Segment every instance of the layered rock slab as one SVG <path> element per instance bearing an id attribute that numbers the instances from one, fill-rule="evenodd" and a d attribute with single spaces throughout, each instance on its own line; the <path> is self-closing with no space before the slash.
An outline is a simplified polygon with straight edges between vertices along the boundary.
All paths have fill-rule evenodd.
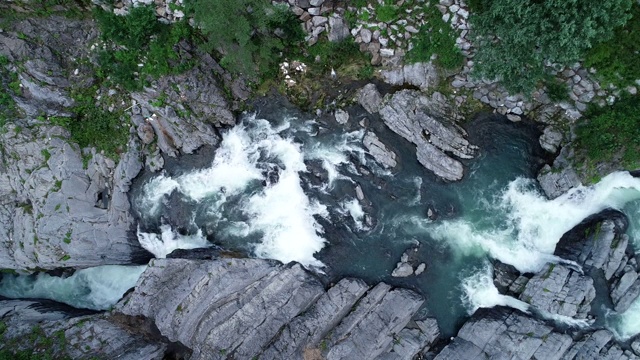
<path id="1" fill-rule="evenodd" d="M 160 331 L 169 341 L 181 343 L 193 350 L 193 359 L 222 359 L 227 358 L 250 359 L 256 357 L 267 359 L 300 359 L 310 352 L 322 354 L 328 359 L 374 358 L 384 353 L 402 354 L 399 358 L 410 359 L 438 336 L 437 326 L 432 319 L 423 321 L 406 328 L 424 300 L 412 290 L 394 289 L 382 282 L 372 289 L 361 280 L 343 279 L 326 291 L 317 278 L 297 264 L 286 266 L 270 261 L 255 259 L 229 259 L 210 261 L 200 261 L 177 259 L 154 259 L 141 277 L 134 291 L 117 305 L 116 311 L 130 316 L 143 316 L 154 322 Z M 408 338 L 406 348 L 395 351 L 390 345 L 397 334 Z"/>
<path id="2" fill-rule="evenodd" d="M 33 351 L 34 341 L 57 358 L 87 359 L 92 358 L 114 358 L 132 360 L 160 360 L 164 358 L 168 346 L 157 339 L 150 340 L 142 334 L 136 334 L 126 330 L 118 320 L 108 315 L 83 315 L 69 313 L 54 303 L 22 300 L 0 300 L 0 320 L 6 327 L 0 334 L 0 349 L 12 352 L 25 349 Z"/>
<path id="3" fill-rule="evenodd" d="M 416 91 L 410 90 L 404 90 L 385 96 L 379 111 L 381 118 L 390 129 L 407 140 L 416 145 L 417 160 L 436 175 L 448 181 L 456 181 L 462 179 L 464 171 L 462 163 L 454 158 L 467 159 L 474 157 L 477 148 L 466 140 L 467 132 L 452 121 L 446 120 L 451 116 L 451 112 L 443 96 L 437 92 L 428 97 Z"/>

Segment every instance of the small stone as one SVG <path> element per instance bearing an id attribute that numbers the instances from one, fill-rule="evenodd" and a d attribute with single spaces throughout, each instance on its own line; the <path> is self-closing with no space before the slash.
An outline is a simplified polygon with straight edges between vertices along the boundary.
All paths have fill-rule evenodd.
<path id="1" fill-rule="evenodd" d="M 425 268 L 426 270 L 426 265 L 425 263 L 421 263 L 416 269 L 415 271 L 415 275 L 419 275 L 424 272 Z"/>
<path id="2" fill-rule="evenodd" d="M 391 275 L 393 277 L 407 277 L 413 274 L 413 269 L 411 265 L 407 263 L 398 263 L 397 267 L 394 269 Z"/>
<path id="3" fill-rule="evenodd" d="M 334 114 L 335 116 L 336 122 L 338 122 L 340 124 L 345 124 L 348 122 L 349 118 L 349 114 L 345 111 L 341 109 L 337 109 Z"/>
<path id="4" fill-rule="evenodd" d="M 314 26 L 315 27 L 319 27 L 327 23 L 328 23 L 328 18 L 323 16 L 315 16 L 312 18 L 312 22 Z"/>
<path id="5" fill-rule="evenodd" d="M 517 115 L 511 114 L 507 114 L 508 121 L 509 120 L 513 122 L 517 122 L 521 121 L 521 117 Z"/>
<path id="6" fill-rule="evenodd" d="M 360 32 L 360 36 L 362 40 L 363 43 L 367 44 L 371 42 L 372 38 L 372 32 L 368 29 L 362 29 Z"/>
<path id="7" fill-rule="evenodd" d="M 457 5 L 455 4 L 449 7 L 449 11 L 452 11 L 450 12 L 455 13 L 461 8 Z"/>
<path id="8" fill-rule="evenodd" d="M 449 13 L 447 13 L 442 16 L 442 20 L 445 22 L 448 22 L 451 16 Z"/>
<path id="9" fill-rule="evenodd" d="M 361 201 L 364 200 L 364 194 L 362 189 L 360 185 L 356 185 L 356 186 L 355 190 L 357 199 Z"/>
<path id="10" fill-rule="evenodd" d="M 318 7 L 320 7 L 324 2 L 324 0 L 310 0 L 309 2 L 311 6 Z"/>
<path id="11" fill-rule="evenodd" d="M 385 48 L 380 50 L 380 53 L 382 57 L 392 57 L 395 53 L 394 49 L 391 49 Z"/>
<path id="12" fill-rule="evenodd" d="M 638 94 L 637 93 L 637 88 L 633 86 L 630 86 L 626 88 L 626 90 L 629 94 L 634 95 Z"/>
<path id="13" fill-rule="evenodd" d="M 308 9 L 308 14 L 313 15 L 311 16 L 316 16 L 320 15 L 320 10 L 322 9 L 315 7 Z"/>

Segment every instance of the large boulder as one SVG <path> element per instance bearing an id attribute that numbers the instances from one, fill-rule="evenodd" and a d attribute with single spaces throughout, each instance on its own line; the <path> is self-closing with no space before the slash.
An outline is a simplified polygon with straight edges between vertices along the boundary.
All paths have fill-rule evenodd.
<path id="1" fill-rule="evenodd" d="M 453 181 L 463 179 L 463 165 L 452 156 L 467 159 L 474 157 L 477 148 L 466 140 L 466 131 L 452 121 L 447 120 L 448 108 L 447 102 L 441 94 L 435 92 L 430 98 L 416 91 L 408 90 L 404 90 L 385 96 L 383 105 L 379 111 L 384 122 L 390 129 L 415 145 L 418 161 L 436 175 L 446 180 Z"/>

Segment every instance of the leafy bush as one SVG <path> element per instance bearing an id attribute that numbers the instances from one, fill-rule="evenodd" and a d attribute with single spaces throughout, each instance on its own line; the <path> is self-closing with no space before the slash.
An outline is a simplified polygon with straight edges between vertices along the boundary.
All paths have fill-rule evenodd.
<path id="1" fill-rule="evenodd" d="M 462 65 L 464 58 L 455 44 L 456 33 L 447 23 L 442 20 L 439 10 L 433 6 L 425 6 L 425 14 L 426 24 L 421 28 L 419 32 L 412 37 L 413 48 L 407 54 L 407 60 L 410 62 L 428 62 L 433 54 L 437 54 L 437 58 L 436 62 L 441 66 L 448 69 L 454 69 Z"/>
<path id="2" fill-rule="evenodd" d="M 242 74 L 254 79 L 261 75 L 275 72 L 279 61 L 281 52 L 288 51 L 299 46 L 304 37 L 299 21 L 286 5 L 276 6 L 260 0 L 189 0 L 186 4 L 188 13 L 193 15 L 195 21 L 206 40 L 201 46 L 206 52 L 217 51 L 221 56 L 220 64 L 228 70 L 237 74 Z"/>
<path id="3" fill-rule="evenodd" d="M 586 155 L 587 164 L 591 166 L 600 161 L 612 162 L 615 155 L 622 155 L 621 164 L 627 168 L 638 167 L 640 158 L 640 103 L 636 98 L 630 97 L 619 101 L 612 106 L 602 108 L 590 107 L 585 115 L 585 120 L 577 129 L 576 147 Z"/>
<path id="4" fill-rule="evenodd" d="M 378 21 L 387 23 L 396 20 L 398 17 L 399 8 L 394 5 L 381 5 L 376 8 L 376 17 Z"/>
<path id="5" fill-rule="evenodd" d="M 547 94 L 551 100 L 557 103 L 559 102 L 566 101 L 570 99 L 569 94 L 569 89 L 567 85 L 559 80 L 558 79 L 549 77 L 544 83 L 547 89 Z"/>
<path id="6" fill-rule="evenodd" d="M 163 75 L 182 72 L 192 66 L 191 62 L 180 60 L 180 53 L 174 49 L 179 40 L 191 38 L 191 29 L 184 21 L 169 25 L 158 22 L 153 7 L 143 6 L 132 8 L 127 16 L 119 16 L 98 7 L 95 11 L 95 17 L 99 24 L 103 39 L 113 44 L 106 50 L 100 52 L 98 58 L 103 77 L 108 76 L 115 82 L 121 85 L 128 90 L 138 90 L 144 85 L 147 75 L 156 78 Z"/>
<path id="7" fill-rule="evenodd" d="M 367 56 L 359 50 L 359 46 L 351 39 L 346 39 L 339 42 L 331 42 L 324 40 L 320 41 L 308 49 L 308 55 L 305 61 L 315 73 L 325 73 L 333 69 L 338 69 L 348 64 L 358 65 L 362 65 L 366 66 L 369 62 Z"/>
<path id="8" fill-rule="evenodd" d="M 615 34 L 611 40 L 599 44 L 593 47 L 587 54 L 585 61 L 586 67 L 595 67 L 598 71 L 597 75 L 601 81 L 621 87 L 632 85 L 636 79 L 640 79 L 640 5 L 634 4 L 632 11 L 632 19 L 627 22 L 625 26 L 616 29 Z"/>
<path id="9" fill-rule="evenodd" d="M 613 29 L 626 23 L 630 16 L 629 10 L 633 0 L 590 1 L 586 0 L 544 1 L 526 0 L 492 0 L 484 11 L 470 17 L 476 37 L 474 40 L 477 51 L 474 68 L 476 77 L 501 80 L 504 86 L 512 92 L 530 93 L 545 74 L 545 63 L 570 64 L 582 58 L 587 50 L 599 42 L 610 39 L 613 35 Z"/>

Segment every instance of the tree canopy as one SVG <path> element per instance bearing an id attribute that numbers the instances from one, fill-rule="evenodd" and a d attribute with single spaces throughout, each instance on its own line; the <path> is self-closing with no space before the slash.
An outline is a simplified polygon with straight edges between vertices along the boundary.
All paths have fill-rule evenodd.
<path id="1" fill-rule="evenodd" d="M 475 58 L 475 76 L 484 78 L 501 80 L 507 89 L 514 92 L 530 93 L 545 74 L 545 64 L 569 64 L 581 59 L 587 51 L 595 45 L 612 37 L 616 27 L 623 26 L 631 16 L 630 10 L 633 0 L 490 0 L 482 1 L 477 0 L 473 2 L 478 12 L 472 15 L 471 21 L 476 36 L 474 40 L 477 51 Z"/>

